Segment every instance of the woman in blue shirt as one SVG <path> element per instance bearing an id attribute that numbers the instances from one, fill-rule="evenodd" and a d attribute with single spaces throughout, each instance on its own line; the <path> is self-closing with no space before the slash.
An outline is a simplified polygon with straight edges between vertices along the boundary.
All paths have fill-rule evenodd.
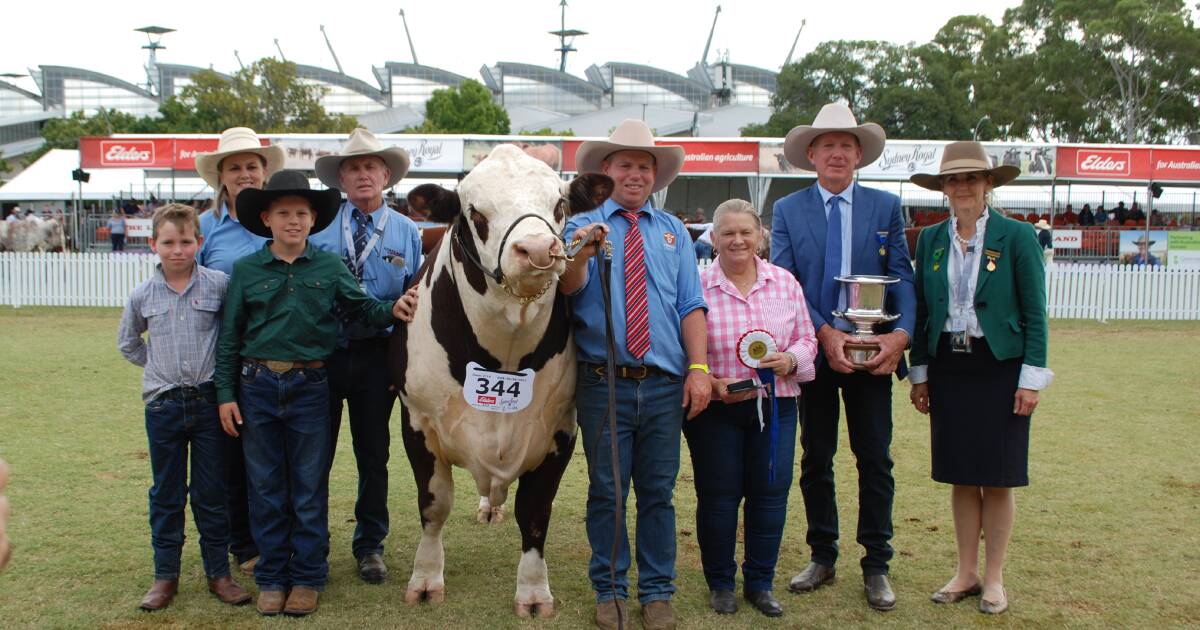
<path id="1" fill-rule="evenodd" d="M 196 156 L 196 168 L 199 174 L 216 192 L 215 202 L 211 210 L 201 215 L 200 222 L 204 241 L 197 255 L 198 262 L 203 266 L 231 274 L 235 260 L 260 250 L 267 240 L 245 229 L 237 219 L 236 197 L 240 191 L 249 188 L 262 188 L 270 175 L 283 167 L 285 156 L 283 149 L 276 145 L 263 146 L 255 132 L 248 128 L 238 127 L 223 131 L 216 151 Z"/>

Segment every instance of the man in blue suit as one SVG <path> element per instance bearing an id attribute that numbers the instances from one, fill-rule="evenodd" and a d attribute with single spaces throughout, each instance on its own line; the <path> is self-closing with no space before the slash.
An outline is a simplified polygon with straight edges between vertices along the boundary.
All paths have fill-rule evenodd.
<path id="1" fill-rule="evenodd" d="M 813 124 L 795 127 L 785 139 L 784 154 L 793 165 L 817 173 L 817 184 L 780 199 L 774 204 L 772 234 L 772 262 L 791 271 L 802 285 L 820 347 L 816 379 L 803 385 L 800 422 L 803 452 L 800 484 L 805 504 L 812 562 L 790 582 L 789 591 L 810 592 L 833 580 L 838 552 L 838 525 L 834 486 L 833 459 L 838 441 L 839 391 L 845 405 L 848 431 L 859 474 L 859 514 L 856 539 L 867 551 L 861 562 L 867 603 L 876 610 L 891 610 L 897 603 L 886 574 L 893 551 L 889 542 L 893 534 L 891 513 L 894 493 L 890 447 L 892 428 L 891 375 L 906 376 L 902 353 L 909 344 L 916 308 L 912 266 L 906 243 L 899 197 L 854 183 L 855 170 L 878 159 L 885 142 L 884 130 L 871 122 L 860 126 L 847 106 L 835 103 L 823 107 Z M 887 310 L 901 317 L 876 331 L 880 352 L 857 371 L 843 353 L 852 325 L 831 314 L 846 307 L 845 291 L 835 277 L 849 274 L 894 276 L 901 280 L 888 288 Z"/>

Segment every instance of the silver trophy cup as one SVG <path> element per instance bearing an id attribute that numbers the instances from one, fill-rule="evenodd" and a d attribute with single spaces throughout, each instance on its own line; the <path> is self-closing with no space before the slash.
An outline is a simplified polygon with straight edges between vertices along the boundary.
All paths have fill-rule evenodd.
<path id="1" fill-rule="evenodd" d="M 890 314 L 885 311 L 885 303 L 887 286 L 900 281 L 896 277 L 864 275 L 837 276 L 836 280 L 844 284 L 846 295 L 846 306 L 844 311 L 834 311 L 831 315 L 848 321 L 856 328 L 849 335 L 853 338 L 844 345 L 845 357 L 853 364 L 856 370 L 865 371 L 864 363 L 878 354 L 880 348 L 879 344 L 866 339 L 875 335 L 874 325 L 898 320 L 899 314 Z"/>

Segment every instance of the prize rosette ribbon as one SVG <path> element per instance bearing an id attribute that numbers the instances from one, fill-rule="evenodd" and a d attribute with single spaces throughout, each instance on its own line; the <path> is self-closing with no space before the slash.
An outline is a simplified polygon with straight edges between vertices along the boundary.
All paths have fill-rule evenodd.
<path id="1" fill-rule="evenodd" d="M 737 344 L 738 356 L 741 363 L 756 372 L 759 384 L 768 386 L 771 412 L 770 421 L 769 459 L 768 463 L 769 483 L 775 483 L 775 463 L 779 431 L 778 410 L 775 388 L 775 375 L 772 369 L 759 367 L 759 362 L 778 349 L 778 344 L 768 331 L 755 329 L 742 334 Z M 761 432 L 765 427 L 762 409 L 763 389 L 758 388 L 756 407 Z"/>

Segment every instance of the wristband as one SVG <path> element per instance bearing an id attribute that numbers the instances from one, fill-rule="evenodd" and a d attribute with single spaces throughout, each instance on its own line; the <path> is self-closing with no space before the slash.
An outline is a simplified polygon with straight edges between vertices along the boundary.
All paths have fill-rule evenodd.
<path id="1" fill-rule="evenodd" d="M 702 371 L 706 374 L 710 374 L 710 369 L 708 365 L 704 363 L 693 363 L 688 366 L 688 370 L 698 369 Z"/>

